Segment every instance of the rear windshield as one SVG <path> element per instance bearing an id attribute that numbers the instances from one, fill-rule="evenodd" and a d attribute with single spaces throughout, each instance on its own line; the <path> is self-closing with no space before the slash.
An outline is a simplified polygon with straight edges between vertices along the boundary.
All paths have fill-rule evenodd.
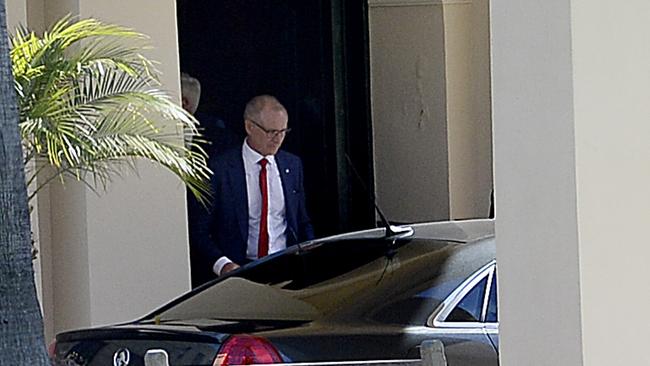
<path id="1" fill-rule="evenodd" d="M 259 318 L 282 320 L 312 320 L 320 314 L 328 311 L 333 304 L 326 302 L 327 294 L 336 288 L 347 287 L 347 283 L 343 282 L 346 275 L 353 277 L 359 276 L 364 270 L 371 273 L 381 271 L 391 255 L 407 242 L 399 241 L 395 243 L 381 239 L 345 240 L 323 244 L 311 244 L 303 248 L 293 247 L 269 260 L 260 262 L 229 277 L 200 292 L 159 314 L 160 320 L 170 320 L 198 318 L 232 320 Z M 345 290 L 337 291 L 337 298 L 341 299 L 345 294 Z M 379 279 L 376 273 L 372 276 L 375 283 Z"/>
<path id="2" fill-rule="evenodd" d="M 219 281 L 213 285 L 160 312 L 155 316 L 161 321 L 178 321 L 194 319 L 229 321 L 254 320 L 299 321 L 310 321 L 329 314 L 341 315 L 347 312 L 360 317 L 369 316 L 383 318 L 381 309 L 409 298 L 430 286 L 429 279 L 440 274 L 435 268 L 439 256 L 436 249 L 444 248 L 447 244 L 426 242 L 419 240 L 387 240 L 383 239 L 345 240 L 320 244 L 309 244 L 304 248 L 294 247 L 265 261 L 259 262 Z M 431 306 L 439 302 L 450 291 L 446 290 L 434 299 Z"/>

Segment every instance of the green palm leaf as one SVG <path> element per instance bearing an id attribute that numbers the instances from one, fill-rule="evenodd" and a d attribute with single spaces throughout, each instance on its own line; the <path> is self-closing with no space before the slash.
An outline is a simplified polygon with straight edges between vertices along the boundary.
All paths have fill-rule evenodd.
<path id="1" fill-rule="evenodd" d="M 128 28 L 105 24 L 93 19 L 73 21 L 69 16 L 59 21 L 40 37 L 24 28 L 17 29 L 11 40 L 11 56 L 20 113 L 20 123 L 26 162 L 35 161 L 38 168 L 28 172 L 30 182 L 41 176 L 36 192 L 52 180 L 68 175 L 80 180 L 92 187 L 106 185 L 112 177 L 119 175 L 127 168 L 135 169 L 137 159 L 144 159 L 164 167 L 179 177 L 202 203 L 209 197 L 209 174 L 205 153 L 199 144 L 202 140 L 197 130 L 197 121 L 170 99 L 167 93 L 161 90 L 157 71 L 152 63 L 139 52 L 146 47 L 147 37 Z M 45 165 L 54 169 L 44 169 Z"/>

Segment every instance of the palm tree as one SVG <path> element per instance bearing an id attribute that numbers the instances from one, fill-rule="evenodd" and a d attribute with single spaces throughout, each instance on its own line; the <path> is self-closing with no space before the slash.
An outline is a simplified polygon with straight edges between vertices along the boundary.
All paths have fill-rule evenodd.
<path id="1" fill-rule="evenodd" d="M 18 29 L 11 39 L 11 58 L 20 115 L 20 125 L 28 183 L 37 182 L 35 191 L 28 196 L 30 201 L 43 186 L 55 179 L 70 176 L 84 182 L 90 187 L 104 187 L 111 177 L 122 172 L 125 165 L 135 169 L 135 162 L 139 157 L 156 163 L 176 174 L 203 203 L 209 192 L 208 179 L 210 174 L 197 130 L 197 121 L 167 96 L 161 89 L 153 63 L 140 53 L 146 46 L 146 36 L 124 27 L 104 24 L 94 19 L 74 20 L 66 16 L 41 36 L 24 29 Z"/>
<path id="2" fill-rule="evenodd" d="M 48 365 L 49 361 L 45 351 L 41 314 L 37 301 L 32 266 L 30 248 L 30 228 L 24 170 L 18 124 L 19 119 L 16 106 L 16 96 L 12 87 L 13 79 L 11 72 L 6 24 L 5 2 L 1 1 L 0 7 L 0 165 L 0 351 L 3 355 L 0 359 L 0 365 Z"/>

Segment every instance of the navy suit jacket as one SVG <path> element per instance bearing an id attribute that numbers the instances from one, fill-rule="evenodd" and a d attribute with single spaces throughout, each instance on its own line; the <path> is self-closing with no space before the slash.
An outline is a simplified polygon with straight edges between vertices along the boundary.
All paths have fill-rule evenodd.
<path id="1" fill-rule="evenodd" d="M 213 174 L 211 183 L 214 195 L 214 199 L 209 219 L 207 240 L 202 241 L 200 245 L 201 261 L 199 265 L 210 272 L 210 278 L 217 276 L 212 273 L 213 264 L 222 256 L 226 256 L 234 262 L 242 265 L 247 262 L 246 256 L 248 233 L 248 202 L 244 164 L 242 154 L 242 146 L 229 150 L 218 156 L 212 162 L 211 167 Z M 303 241 L 313 239 L 314 235 L 310 220 L 307 214 L 303 186 L 303 170 L 301 161 L 298 157 L 290 153 L 281 150 L 274 156 L 280 174 L 285 202 L 285 217 L 287 224 L 287 246 L 293 245 Z"/>

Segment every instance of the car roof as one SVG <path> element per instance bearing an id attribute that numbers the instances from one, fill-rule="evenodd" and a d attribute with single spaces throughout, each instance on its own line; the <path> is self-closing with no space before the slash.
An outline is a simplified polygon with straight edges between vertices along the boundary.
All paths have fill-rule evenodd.
<path id="1" fill-rule="evenodd" d="M 411 239 L 427 239 L 462 243 L 466 243 L 494 236 L 494 219 L 472 219 L 470 220 L 457 220 L 420 223 L 396 226 L 399 228 L 408 228 L 413 229 Z M 386 227 L 377 228 L 335 235 L 302 243 L 303 248 L 310 245 L 343 240 L 379 238 L 386 236 Z"/>

